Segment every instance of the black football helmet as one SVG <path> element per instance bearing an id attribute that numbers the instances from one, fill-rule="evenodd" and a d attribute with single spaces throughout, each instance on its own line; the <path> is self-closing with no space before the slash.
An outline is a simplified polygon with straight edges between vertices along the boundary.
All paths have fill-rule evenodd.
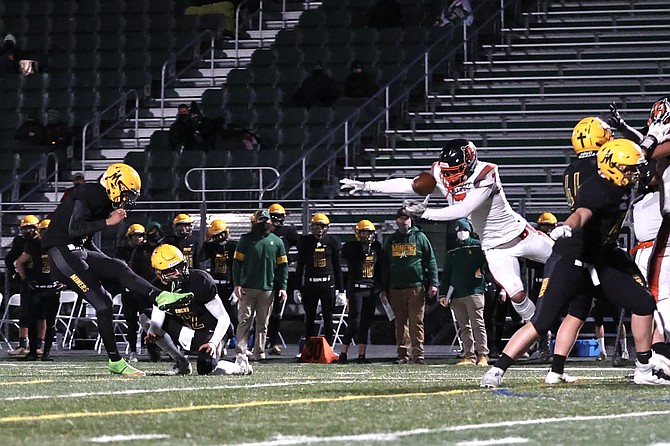
<path id="1" fill-rule="evenodd" d="M 441 172 L 441 178 L 445 186 L 449 188 L 457 186 L 463 183 L 473 173 L 477 159 L 476 146 L 470 141 L 463 139 L 455 139 L 447 142 L 443 148 L 439 158 L 439 165 Z"/>

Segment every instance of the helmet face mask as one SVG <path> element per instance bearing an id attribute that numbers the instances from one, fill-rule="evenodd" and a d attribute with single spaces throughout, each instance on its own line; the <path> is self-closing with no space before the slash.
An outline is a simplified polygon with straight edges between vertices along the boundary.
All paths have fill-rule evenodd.
<path id="1" fill-rule="evenodd" d="M 183 255 L 179 249 L 174 246 L 165 244 L 158 246 L 154 251 L 151 257 L 151 264 L 155 271 L 157 277 L 161 282 L 172 290 L 178 289 L 184 284 L 188 277 L 189 272 L 187 263 Z"/>
<path id="2" fill-rule="evenodd" d="M 277 203 L 271 205 L 268 209 L 273 226 L 277 228 L 282 227 L 284 224 L 286 216 L 286 212 L 283 206 Z"/>
<path id="3" fill-rule="evenodd" d="M 131 166 L 121 163 L 116 163 L 109 166 L 101 178 L 100 183 L 105 189 L 109 198 L 112 202 L 113 208 L 119 208 L 128 209 L 133 206 L 140 195 L 141 185 L 141 180 L 138 173 Z"/>
<path id="4" fill-rule="evenodd" d="M 626 139 L 615 139 L 605 144 L 599 151 L 597 156 L 598 164 L 598 169 L 600 176 L 622 187 L 632 187 L 638 182 L 641 176 L 641 168 L 646 162 L 639 146 L 633 142 Z"/>
<path id="5" fill-rule="evenodd" d="M 329 219 L 324 213 L 318 213 L 313 215 L 310 221 L 310 231 L 313 235 L 317 237 L 321 237 L 327 233 L 328 227 L 330 223 Z"/>
<path id="6" fill-rule="evenodd" d="M 670 103 L 667 98 L 663 98 L 658 101 L 654 103 L 650 111 L 648 120 L 646 125 L 650 125 L 652 122 L 657 121 L 661 122 L 664 124 L 670 123 Z"/>
<path id="7" fill-rule="evenodd" d="M 186 238 L 192 234 L 192 224 L 190 223 L 181 223 L 176 225 L 175 226 L 175 235 Z"/>
<path id="8" fill-rule="evenodd" d="M 211 222 L 208 228 L 208 232 L 211 241 L 219 244 L 223 244 L 227 241 L 230 232 L 226 223 L 223 220 L 217 219 Z"/>
<path id="9" fill-rule="evenodd" d="M 35 238 L 37 234 L 37 230 L 40 223 L 40 221 L 36 216 L 32 215 L 27 215 L 21 220 L 20 225 L 21 236 L 24 238 L 29 239 Z"/>
<path id="10" fill-rule="evenodd" d="M 445 187 L 450 188 L 459 186 L 471 176 L 474 170 L 477 161 L 476 146 L 470 141 L 463 139 L 456 139 L 447 142 L 443 148 L 439 158 L 440 177 Z"/>
<path id="11" fill-rule="evenodd" d="M 355 236 L 357 240 L 367 243 L 371 243 L 375 239 L 376 233 L 376 227 L 371 221 L 367 220 L 362 220 L 358 222 L 355 228 Z"/>

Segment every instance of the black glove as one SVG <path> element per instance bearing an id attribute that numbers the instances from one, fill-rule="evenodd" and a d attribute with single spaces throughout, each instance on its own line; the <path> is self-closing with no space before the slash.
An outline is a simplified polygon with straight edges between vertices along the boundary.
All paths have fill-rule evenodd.
<path id="1" fill-rule="evenodd" d="M 615 102 L 614 101 L 609 104 L 610 112 L 610 117 L 608 123 L 613 127 L 620 131 L 628 127 L 625 121 L 619 113 Z"/>

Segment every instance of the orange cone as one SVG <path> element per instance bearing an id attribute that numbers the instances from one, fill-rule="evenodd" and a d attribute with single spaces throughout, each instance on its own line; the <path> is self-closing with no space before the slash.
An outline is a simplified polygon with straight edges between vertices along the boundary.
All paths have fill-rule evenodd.
<path id="1" fill-rule="evenodd" d="M 338 361 L 339 355 L 335 354 L 331 347 L 323 336 L 316 336 L 314 337 L 310 337 L 302 350 L 299 362 L 308 363 L 330 363 Z"/>

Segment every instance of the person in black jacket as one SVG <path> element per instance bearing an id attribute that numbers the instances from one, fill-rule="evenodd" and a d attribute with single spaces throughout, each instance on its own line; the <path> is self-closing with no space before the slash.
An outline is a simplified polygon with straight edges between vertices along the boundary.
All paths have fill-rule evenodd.
<path id="1" fill-rule="evenodd" d="M 334 79 L 325 73 L 323 65 L 319 61 L 313 69 L 312 73 L 305 79 L 293 97 L 295 105 L 308 108 L 316 106 L 332 106 L 339 96 L 339 92 L 337 84 Z"/>
<path id="2" fill-rule="evenodd" d="M 341 351 L 339 357 L 339 363 L 344 364 L 348 362 L 347 355 L 351 340 L 355 337 L 358 344 L 358 363 L 365 363 L 369 332 L 374 315 L 376 304 L 376 295 L 381 288 L 381 269 L 382 247 L 379 241 L 375 240 L 376 227 L 370 220 L 360 220 L 355 227 L 356 240 L 344 243 L 341 253 L 342 258 L 346 261 L 348 273 L 347 282 L 347 294 L 349 301 L 348 325 L 343 338 Z"/>
<path id="3" fill-rule="evenodd" d="M 183 293 L 163 292 L 136 274 L 121 260 L 108 257 L 93 244 L 91 237 L 97 232 L 107 227 L 117 225 L 127 217 L 126 209 L 132 206 L 140 193 L 141 180 L 138 174 L 132 167 L 122 163 L 116 163 L 109 166 L 98 183 L 86 183 L 77 187 L 54 211 L 49 228 L 42 237 L 43 248 L 48 250 L 51 271 L 54 279 L 64 284 L 93 306 L 96 312 L 99 333 L 109 358 L 108 367 L 111 373 L 127 376 L 142 376 L 146 374 L 133 367 L 124 360 L 118 352 L 112 320 L 112 304 L 110 296 L 100 282 L 107 280 L 113 280 L 134 293 L 147 295 L 152 299 L 184 298 Z"/>
<path id="4" fill-rule="evenodd" d="M 311 219 L 310 228 L 311 234 L 300 237 L 298 249 L 298 256 L 296 268 L 296 281 L 299 286 L 305 313 L 305 338 L 315 335 L 314 330 L 317 307 L 320 300 L 322 312 L 324 335 L 328 343 L 332 346 L 333 340 L 333 316 L 335 300 L 335 291 L 343 293 L 343 281 L 340 260 L 340 241 L 334 236 L 328 235 L 327 230 L 331 220 L 323 213 L 315 213 Z"/>
<path id="5" fill-rule="evenodd" d="M 367 98 L 372 96 L 377 92 L 378 87 L 373 78 L 369 73 L 365 71 L 361 61 L 356 60 L 351 63 L 350 72 L 345 79 L 343 97 L 360 98 Z"/>

